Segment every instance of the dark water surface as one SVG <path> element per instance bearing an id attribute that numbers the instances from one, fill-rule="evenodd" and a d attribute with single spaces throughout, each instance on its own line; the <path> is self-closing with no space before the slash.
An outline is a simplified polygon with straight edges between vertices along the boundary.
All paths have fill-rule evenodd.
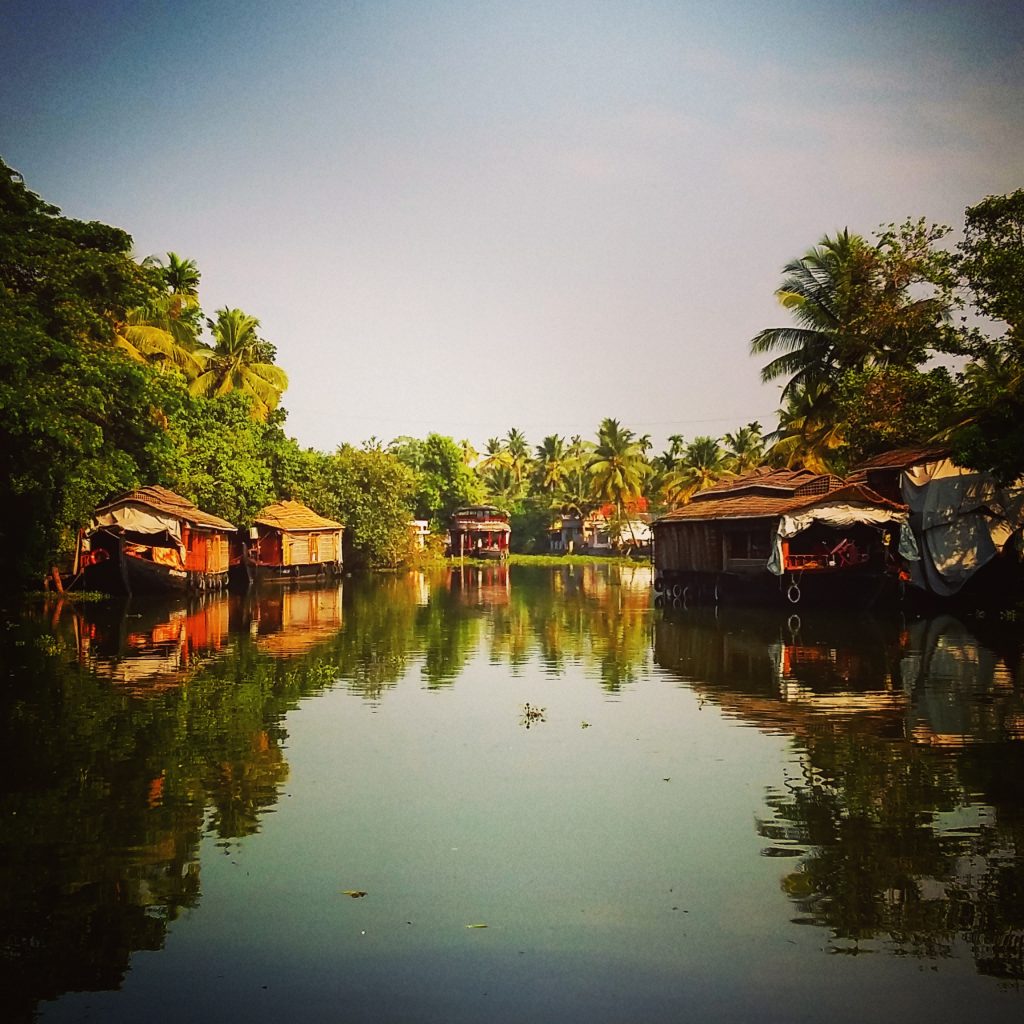
<path id="1" fill-rule="evenodd" d="M 494 568 L 347 581 L 333 590 L 287 590 L 189 605 L 36 605 L 2 615 L 0 695 L 0 1019 L 59 1021 L 608 1021 L 1016 1021 L 1024 1019 L 1024 735 L 1020 634 L 1007 629 L 968 627 L 950 616 L 920 621 L 724 610 L 654 610 L 648 568 Z"/>

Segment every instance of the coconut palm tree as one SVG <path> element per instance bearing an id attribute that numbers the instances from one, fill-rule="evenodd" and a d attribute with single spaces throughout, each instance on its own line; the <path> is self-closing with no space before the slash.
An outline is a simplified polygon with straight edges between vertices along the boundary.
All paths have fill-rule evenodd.
<path id="1" fill-rule="evenodd" d="M 537 482 L 540 489 L 549 493 L 555 493 L 562 487 L 568 472 L 568 456 L 564 438 L 558 435 L 551 435 L 544 438 L 541 444 L 536 447 L 536 470 Z"/>
<path id="2" fill-rule="evenodd" d="M 509 456 L 511 469 L 516 480 L 521 483 L 528 474 L 531 463 L 529 446 L 525 436 L 522 431 L 512 427 L 507 433 L 504 446 Z"/>
<path id="3" fill-rule="evenodd" d="M 708 436 L 699 436 L 687 446 L 675 469 L 669 474 L 665 482 L 665 496 L 672 505 L 685 504 L 696 493 L 709 487 L 725 477 L 733 475 L 730 456 L 722 447 L 718 439 Z"/>
<path id="4" fill-rule="evenodd" d="M 789 468 L 804 468 L 818 473 L 830 472 L 837 451 L 846 443 L 844 425 L 835 417 L 832 397 L 825 384 L 795 387 L 785 398 L 783 408 L 779 410 L 778 428 L 765 438 L 772 442 L 766 457 L 771 463 Z"/>
<path id="5" fill-rule="evenodd" d="M 761 425 L 755 421 L 739 429 L 735 434 L 726 433 L 722 439 L 727 449 L 728 468 L 738 475 L 760 466 L 764 459 L 764 444 Z"/>
<path id="6" fill-rule="evenodd" d="M 182 258 L 173 252 L 167 252 L 167 265 L 162 267 L 164 280 L 168 289 L 173 294 L 197 296 L 201 276 L 195 260 Z"/>
<path id="7" fill-rule="evenodd" d="M 257 334 L 259 320 L 239 310 L 226 308 L 216 311 L 216 320 L 208 322 L 216 344 L 211 348 L 199 348 L 195 354 L 203 364 L 203 369 L 190 386 L 191 393 L 216 397 L 237 390 L 252 396 L 254 419 L 265 419 L 276 406 L 288 384 L 287 374 L 280 368 L 262 359 L 262 353 L 266 351 L 266 344 Z"/>
<path id="8" fill-rule="evenodd" d="M 950 307 L 945 292 L 916 299 L 908 291 L 912 284 L 932 281 L 934 256 L 923 233 L 887 234 L 878 245 L 872 245 L 862 237 L 845 230 L 833 237 L 825 236 L 818 246 L 784 267 L 784 279 L 776 294 L 782 306 L 792 313 L 797 325 L 761 330 L 751 342 L 751 354 L 779 353 L 761 369 L 762 381 L 788 378 L 783 390 L 783 398 L 800 388 L 821 388 L 844 370 L 860 370 L 873 365 L 916 366 L 925 359 L 928 349 L 939 343 L 941 329 Z"/>
<path id="9" fill-rule="evenodd" d="M 154 364 L 161 368 L 176 367 L 191 381 L 202 372 L 202 363 L 195 353 L 196 339 L 191 323 L 178 317 L 172 295 L 156 295 L 147 306 L 128 310 L 124 321 L 115 324 L 114 345 L 134 361 Z"/>
<path id="10" fill-rule="evenodd" d="M 645 481 L 652 474 L 652 468 L 645 458 L 644 453 L 633 432 L 623 427 L 614 418 L 605 418 L 599 427 L 598 442 L 588 465 L 593 495 L 599 500 L 614 504 L 618 522 L 623 521 L 626 503 L 642 496 Z"/>
<path id="11" fill-rule="evenodd" d="M 458 444 L 464 464 L 472 468 L 475 466 L 479 457 L 479 453 L 468 439 L 461 439 Z"/>

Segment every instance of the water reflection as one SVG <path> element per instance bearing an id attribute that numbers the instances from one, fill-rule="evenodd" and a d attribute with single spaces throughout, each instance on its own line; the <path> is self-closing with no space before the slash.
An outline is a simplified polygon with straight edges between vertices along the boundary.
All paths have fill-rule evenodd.
<path id="1" fill-rule="evenodd" d="M 835 952 L 887 949 L 919 956 L 971 955 L 979 972 L 1013 980 L 1024 977 L 1024 769 L 1019 641 L 1001 636 L 979 638 L 950 617 L 915 623 L 767 615 L 749 611 L 654 612 L 648 566 L 527 571 L 495 565 L 453 571 L 346 580 L 343 588 L 278 590 L 178 604 L 49 606 L 6 616 L 0 644 L 6 675 L 0 698 L 0 744 L 9 765 L 0 778 L 0 1006 L 10 1019 L 27 1018 L 40 1003 L 70 992 L 120 988 L 135 951 L 162 949 L 169 924 L 200 900 L 200 844 L 207 836 L 229 855 L 277 808 L 289 778 L 286 722 L 291 709 L 329 688 L 349 692 L 373 711 L 393 699 L 400 682 L 412 680 L 420 691 L 473 692 L 473 665 L 500 666 L 513 676 L 558 677 L 579 669 L 597 692 L 627 703 L 631 690 L 668 678 L 738 723 L 791 738 L 794 753 L 783 782 L 768 791 L 757 826 L 767 856 L 781 857 L 779 876 L 796 922 L 828 929 Z M 560 726 L 546 707 L 517 703 L 530 740 L 546 741 Z M 576 718 L 571 729 L 588 739 L 609 731 Z M 597 804 L 617 772 L 613 762 L 592 795 Z M 530 813 L 544 815 L 541 788 Z"/>
<path id="2" fill-rule="evenodd" d="M 791 734 L 797 756 L 783 785 L 769 791 L 758 831 L 770 844 L 762 853 L 797 861 L 780 883 L 799 913 L 793 922 L 828 927 L 834 954 L 888 950 L 924 958 L 970 955 L 981 973 L 1016 982 L 1024 979 L 1024 751 L 1020 743 L 1022 714 L 1019 641 L 1011 637 L 1008 647 L 982 643 L 963 623 L 947 615 L 901 628 L 863 618 L 854 629 L 840 619 L 781 621 L 753 612 L 670 616 L 656 624 L 656 661 L 731 715 L 764 729 Z"/>

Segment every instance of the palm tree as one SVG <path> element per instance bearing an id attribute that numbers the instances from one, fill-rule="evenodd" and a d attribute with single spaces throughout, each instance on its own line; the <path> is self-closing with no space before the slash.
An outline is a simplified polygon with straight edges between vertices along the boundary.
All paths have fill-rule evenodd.
<path id="1" fill-rule="evenodd" d="M 564 438 L 558 435 L 551 435 L 544 438 L 541 444 L 536 447 L 536 461 L 537 481 L 541 490 L 551 493 L 557 492 L 562 486 L 568 473 L 567 451 Z"/>
<path id="2" fill-rule="evenodd" d="M 794 388 L 785 398 L 785 404 L 779 411 L 779 427 L 765 438 L 772 441 L 767 457 L 772 463 L 790 468 L 803 468 L 819 473 L 830 472 L 836 452 L 845 444 L 844 427 L 833 414 L 833 404 L 826 386 L 818 384 Z"/>
<path id="3" fill-rule="evenodd" d="M 615 505 L 617 522 L 623 522 L 626 502 L 641 497 L 645 480 L 652 473 L 652 468 L 644 457 L 644 453 L 633 432 L 623 427 L 614 418 L 605 418 L 599 427 L 598 442 L 588 466 L 593 493 L 597 498 Z"/>
<path id="4" fill-rule="evenodd" d="M 726 476 L 733 475 L 730 456 L 721 446 L 718 440 L 709 436 L 700 436 L 688 445 L 678 465 L 668 476 L 665 483 L 665 493 L 671 504 L 685 504 L 696 493 L 713 485 Z"/>
<path id="5" fill-rule="evenodd" d="M 202 363 L 195 353 L 196 339 L 191 323 L 177 315 L 172 295 L 156 295 L 148 305 L 128 310 L 124 322 L 115 323 L 114 345 L 134 361 L 157 365 L 161 368 L 172 366 L 177 368 L 191 381 L 202 372 Z"/>
<path id="6" fill-rule="evenodd" d="M 463 439 L 458 442 L 464 464 L 470 467 L 475 466 L 480 455 L 468 439 Z"/>
<path id="7" fill-rule="evenodd" d="M 751 342 L 751 354 L 779 353 L 762 368 L 761 379 L 766 382 L 786 376 L 783 398 L 802 387 L 820 388 L 843 370 L 860 370 L 873 365 L 916 366 L 925 359 L 928 349 L 936 345 L 949 308 L 945 294 L 916 299 L 909 294 L 909 285 L 933 280 L 926 243 L 890 233 L 875 247 L 862 237 L 845 230 L 834 238 L 826 237 L 802 257 L 784 266 L 784 279 L 776 294 L 781 304 L 793 314 L 797 326 L 764 329 Z"/>
<path id="8" fill-rule="evenodd" d="M 761 425 L 754 421 L 739 429 L 735 434 L 727 433 L 722 437 L 727 450 L 728 464 L 730 469 L 737 474 L 745 473 L 762 464 L 764 457 L 764 445 Z"/>
<path id="9" fill-rule="evenodd" d="M 167 265 L 162 268 L 164 280 L 168 289 L 172 294 L 197 296 L 201 276 L 196 261 L 191 259 L 185 259 L 172 252 L 167 252 Z"/>
<path id="10" fill-rule="evenodd" d="M 580 435 L 573 435 L 566 450 L 564 464 L 565 470 L 562 482 L 556 491 L 555 500 L 558 508 L 562 515 L 574 515 L 582 519 L 592 510 L 592 488 L 588 467 L 594 448 L 593 442 L 584 441 Z"/>
<path id="11" fill-rule="evenodd" d="M 514 476 L 518 482 L 522 482 L 527 475 L 530 467 L 530 457 L 529 446 L 523 431 L 513 428 L 508 431 L 505 441 L 505 449 L 509 455 L 511 468 Z"/>
<path id="12" fill-rule="evenodd" d="M 200 348 L 195 353 L 203 365 L 203 370 L 190 386 L 191 393 L 216 397 L 238 390 L 251 396 L 253 400 L 253 418 L 265 420 L 271 410 L 275 408 L 288 384 L 287 374 L 273 363 L 262 361 L 261 355 L 267 346 L 256 333 L 259 320 L 239 310 L 226 308 L 216 311 L 216 320 L 208 322 L 215 341 L 214 348 Z"/>

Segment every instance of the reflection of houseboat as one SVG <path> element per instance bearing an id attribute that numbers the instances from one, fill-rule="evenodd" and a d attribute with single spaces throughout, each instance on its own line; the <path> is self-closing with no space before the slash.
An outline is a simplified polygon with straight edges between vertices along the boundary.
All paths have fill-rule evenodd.
<path id="1" fill-rule="evenodd" d="M 76 554 L 75 574 L 82 574 L 84 588 L 112 593 L 130 593 L 218 589 L 227 584 L 230 538 L 236 530 L 230 523 L 202 511 L 186 499 L 161 486 L 150 486 L 126 493 L 96 510 L 88 528 L 81 533 Z"/>
<path id="2" fill-rule="evenodd" d="M 329 587 L 311 588 L 272 588 L 263 592 L 254 592 L 256 596 L 251 608 L 250 630 L 261 652 L 277 658 L 285 658 L 305 653 L 336 635 L 342 626 L 342 588 L 339 583 Z"/>
<path id="3" fill-rule="evenodd" d="M 970 584 L 974 597 L 983 597 L 983 590 L 997 594 L 1005 602 L 1009 588 L 1022 586 L 1024 578 L 1013 542 L 1024 527 L 1024 480 L 1012 487 L 1000 487 L 990 474 L 964 469 L 952 462 L 948 449 L 932 446 L 886 452 L 865 463 L 851 478 L 851 482 L 863 482 L 876 493 L 909 506 L 910 522 L 922 557 L 907 565 L 910 583 L 916 590 L 941 598 L 953 597 Z"/>
<path id="4" fill-rule="evenodd" d="M 452 556 L 503 559 L 508 555 L 511 530 L 509 514 L 491 505 L 461 507 L 451 517 L 449 529 L 449 552 Z"/>
<path id="5" fill-rule="evenodd" d="M 188 607 L 148 602 L 129 618 L 124 607 L 112 608 L 107 605 L 85 605 L 74 610 L 79 661 L 100 676 L 127 688 L 147 693 L 181 684 L 195 666 L 226 649 L 229 636 L 229 604 L 226 593 L 195 598 Z"/>
<path id="6" fill-rule="evenodd" d="M 691 502 L 655 521 L 655 590 L 678 601 L 691 598 L 785 600 L 796 605 L 802 597 L 851 599 L 876 595 L 886 580 L 898 578 L 900 555 L 909 560 L 917 557 L 906 507 L 871 491 L 866 485 L 804 470 L 759 470 L 696 494 Z"/>
<path id="7" fill-rule="evenodd" d="M 288 500 L 267 506 L 255 518 L 248 542 L 239 544 L 232 558 L 232 572 L 242 581 L 288 580 L 336 576 L 342 571 L 342 524 L 320 516 L 302 503 Z"/>
<path id="8" fill-rule="evenodd" d="M 510 598 L 510 588 L 509 569 L 506 565 L 453 567 L 449 576 L 449 587 L 452 593 L 457 596 L 461 603 L 481 607 L 491 607 L 508 605 Z"/>

